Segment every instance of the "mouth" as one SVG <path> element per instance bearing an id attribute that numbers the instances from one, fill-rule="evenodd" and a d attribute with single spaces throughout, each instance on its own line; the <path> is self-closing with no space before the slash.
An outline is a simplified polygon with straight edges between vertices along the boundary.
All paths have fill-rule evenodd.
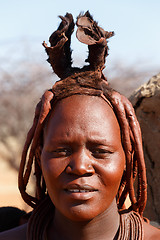
<path id="1" fill-rule="evenodd" d="M 89 185 L 83 185 L 74 184 L 67 186 L 64 190 L 69 193 L 86 193 L 95 192 L 99 190 L 97 189 L 96 189 L 93 187 Z"/>
<path id="2" fill-rule="evenodd" d="M 81 193 L 92 192 L 96 190 L 92 190 L 78 189 L 65 189 L 66 192 L 77 193 Z"/>

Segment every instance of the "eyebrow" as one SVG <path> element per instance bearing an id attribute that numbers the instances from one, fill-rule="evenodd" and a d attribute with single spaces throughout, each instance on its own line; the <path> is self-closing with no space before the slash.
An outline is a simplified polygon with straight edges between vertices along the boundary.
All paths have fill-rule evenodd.
<path id="1" fill-rule="evenodd" d="M 91 144 L 100 145 L 113 146 L 106 138 L 96 137 L 91 137 L 87 139 L 86 142 L 86 143 Z M 51 139 L 49 144 L 55 144 L 53 143 L 65 145 L 71 144 L 75 142 L 79 142 L 77 137 L 77 140 L 74 139 L 73 141 L 71 137 L 67 138 L 69 137 L 65 136 L 64 137 L 60 137 L 55 140 L 54 138 Z"/>

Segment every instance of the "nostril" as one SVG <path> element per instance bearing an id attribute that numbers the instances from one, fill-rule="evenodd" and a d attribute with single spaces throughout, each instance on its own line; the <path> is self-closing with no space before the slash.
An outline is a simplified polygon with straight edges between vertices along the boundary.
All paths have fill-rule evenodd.
<path id="1" fill-rule="evenodd" d="M 92 176 L 92 173 L 86 173 L 82 176 L 88 177 Z"/>
<path id="2" fill-rule="evenodd" d="M 83 176 L 92 176 L 94 172 L 94 170 L 92 166 L 91 165 L 86 168 L 78 167 L 73 166 L 73 167 L 70 165 L 68 165 L 65 170 L 66 173 L 69 174 Z"/>
<path id="3" fill-rule="evenodd" d="M 73 171 L 72 170 L 71 166 L 68 165 L 65 170 L 66 173 L 69 174 Z"/>

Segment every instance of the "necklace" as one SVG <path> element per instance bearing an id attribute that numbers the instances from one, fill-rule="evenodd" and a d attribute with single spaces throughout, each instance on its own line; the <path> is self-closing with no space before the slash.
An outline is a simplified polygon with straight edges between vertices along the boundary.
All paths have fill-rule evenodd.
<path id="1" fill-rule="evenodd" d="M 118 236 L 117 240 L 143 240 L 144 238 L 142 223 L 141 217 L 135 212 L 131 211 L 131 212 L 121 214 L 120 217 L 120 224 Z M 47 235 L 46 231 L 44 231 L 44 235 L 43 240 L 47 240 Z"/>
<path id="2" fill-rule="evenodd" d="M 121 213 L 120 214 L 120 226 L 118 240 L 143 240 L 144 238 L 143 225 L 142 220 L 139 214 L 133 211 L 129 211 L 131 212 Z"/>

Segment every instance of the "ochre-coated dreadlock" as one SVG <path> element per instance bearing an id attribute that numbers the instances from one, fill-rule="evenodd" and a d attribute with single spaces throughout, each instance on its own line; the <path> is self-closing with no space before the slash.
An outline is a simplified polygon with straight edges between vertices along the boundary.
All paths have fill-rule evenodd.
<path id="1" fill-rule="evenodd" d="M 123 146 L 126 158 L 126 166 L 117 195 L 117 203 L 119 210 L 122 209 L 126 198 L 128 194 L 131 202 L 131 208 L 142 216 L 146 203 L 147 193 L 146 172 L 143 154 L 141 135 L 140 127 L 131 104 L 127 98 L 110 88 L 107 81 L 102 72 L 103 68 L 104 68 L 105 58 L 108 54 L 107 38 L 113 36 L 114 32 L 107 32 L 100 28 L 89 13 L 88 11 L 83 15 L 79 15 L 76 23 L 78 27 L 77 34 L 77 38 L 82 42 L 88 45 L 89 49 L 89 55 L 87 61 L 89 64 L 81 69 L 72 67 L 70 44 L 71 40 L 71 35 L 74 29 L 74 24 L 72 15 L 67 13 L 64 17 L 60 16 L 62 21 L 57 31 L 52 34 L 49 40 L 51 45 L 49 48 L 44 41 L 43 44 L 49 57 L 48 61 L 51 65 L 55 73 L 59 76 L 61 80 L 55 83 L 51 90 L 46 91 L 37 105 L 33 124 L 27 136 L 27 139 L 24 148 L 21 161 L 19 173 L 19 188 L 24 201 L 32 207 L 38 209 L 39 203 L 48 198 L 47 191 L 40 164 L 39 148 L 43 146 L 43 130 L 46 120 L 57 101 L 72 95 L 78 94 L 82 94 L 98 96 L 104 98 L 112 108 L 118 120 L 120 126 Z M 34 197 L 29 195 L 26 191 L 26 189 L 31 173 L 33 163 L 34 163 L 36 182 L 36 192 Z M 137 180 L 137 193 L 135 193 L 134 184 L 137 175 L 138 182 Z"/>

